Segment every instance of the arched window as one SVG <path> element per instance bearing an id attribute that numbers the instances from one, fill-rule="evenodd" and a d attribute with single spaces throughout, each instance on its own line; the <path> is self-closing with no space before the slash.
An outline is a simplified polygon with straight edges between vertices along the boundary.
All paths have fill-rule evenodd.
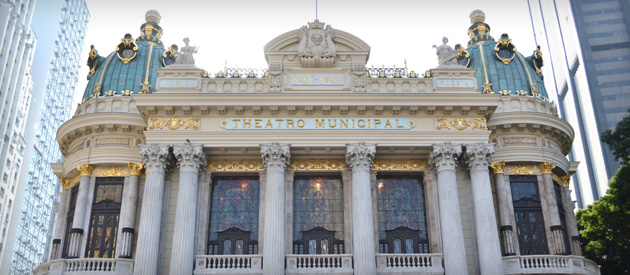
<path id="1" fill-rule="evenodd" d="M 214 180 L 212 195 L 210 214 L 210 224 L 207 254 L 212 255 L 256 254 L 258 254 L 258 226 L 259 204 L 259 182 L 258 178 L 245 177 L 219 178 Z"/>
<path id="2" fill-rule="evenodd" d="M 88 234 L 86 254 L 86 258 L 114 258 L 120 213 L 123 189 L 124 177 L 103 177 L 96 179 L 95 189 Z"/>
<path id="3" fill-rule="evenodd" d="M 421 182 L 421 177 L 417 176 L 380 176 L 377 180 L 377 203 L 378 215 L 379 253 L 429 253 L 428 237 L 426 223 L 426 218 L 424 200 L 424 193 Z"/>

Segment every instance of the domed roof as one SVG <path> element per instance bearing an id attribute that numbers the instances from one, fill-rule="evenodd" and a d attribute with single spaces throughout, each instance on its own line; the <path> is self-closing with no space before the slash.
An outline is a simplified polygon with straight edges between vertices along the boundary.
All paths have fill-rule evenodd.
<path id="1" fill-rule="evenodd" d="M 157 11 L 151 10 L 146 13 L 146 22 L 141 27 L 141 35 L 134 40 L 129 33 L 124 36 L 113 52 L 106 57 L 100 56 L 92 45 L 87 64 L 91 70 L 88 76 L 88 82 L 83 96 L 82 103 L 92 98 L 111 96 L 128 96 L 135 93 L 151 93 L 155 91 L 155 84 L 158 76 L 156 70 L 174 62 L 177 49 L 175 44 L 166 51 L 160 39 L 162 35 L 162 28 L 158 25 L 161 18 Z"/>
<path id="2" fill-rule="evenodd" d="M 541 97 L 548 101 L 548 95 L 544 86 L 541 68 L 543 64 L 542 55 L 539 48 L 535 50 L 532 56 L 526 57 L 519 53 L 507 34 L 503 34 L 497 42 L 490 34 L 490 26 L 484 22 L 485 14 L 479 10 L 474 10 L 470 16 L 472 25 L 469 29 L 470 40 L 465 50 L 459 45 L 454 46 L 458 56 L 458 64 L 477 69 L 476 73 L 477 83 L 479 83 L 478 91 L 485 93 L 497 93 L 505 95 L 525 95 Z"/>

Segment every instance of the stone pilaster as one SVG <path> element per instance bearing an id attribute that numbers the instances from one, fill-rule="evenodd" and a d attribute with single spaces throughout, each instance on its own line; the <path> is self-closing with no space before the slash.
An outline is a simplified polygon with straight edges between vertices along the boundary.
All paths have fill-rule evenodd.
<path id="1" fill-rule="evenodd" d="M 173 152 L 178 161 L 179 169 L 179 184 L 176 211 L 173 245 L 171 256 L 170 269 L 170 274 L 192 274 L 194 265 L 195 239 L 197 208 L 199 171 L 205 167 L 206 161 L 202 145 L 193 145 L 188 142 L 182 145 L 174 146 Z"/>
<path id="2" fill-rule="evenodd" d="M 506 182 L 504 174 L 505 162 L 501 161 L 502 162 L 494 162 L 490 164 L 491 168 L 492 168 L 495 179 L 496 190 L 498 202 L 499 218 L 501 233 L 501 240 L 503 244 L 503 250 L 502 252 L 504 256 L 516 255 L 516 247 L 514 241 L 514 234 L 511 216 L 513 207 L 511 203 L 511 188 L 509 182 Z"/>
<path id="3" fill-rule="evenodd" d="M 503 264 L 496 264 L 502 262 L 500 243 L 496 241 L 499 234 L 498 234 L 495 211 L 493 200 L 488 166 L 492 155 L 495 151 L 494 144 L 476 143 L 478 144 L 467 144 L 465 158 L 470 174 L 474 207 L 474 213 L 478 254 L 481 274 L 493 274 L 500 275 L 504 274 L 503 268 Z"/>
<path id="4" fill-rule="evenodd" d="M 56 217 L 55 226 L 52 238 L 53 238 L 52 246 L 50 256 L 50 260 L 53 260 L 61 258 L 61 253 L 62 249 L 61 245 L 61 241 L 64 236 L 64 227 L 66 220 L 68 204 L 69 188 L 70 183 L 72 179 L 68 178 L 60 178 L 62 182 L 62 186 L 63 188 L 60 194 L 60 200 L 59 204 L 55 208 L 57 216 Z"/>
<path id="5" fill-rule="evenodd" d="M 266 177 L 265 196 L 266 196 L 264 221 L 263 274 L 267 275 L 284 274 L 285 264 L 285 221 L 286 213 L 285 209 L 286 199 L 285 171 L 290 161 L 290 149 L 289 145 L 283 145 L 275 142 L 270 145 L 261 145 L 261 153 L 264 164 L 266 168 Z"/>
<path id="6" fill-rule="evenodd" d="M 562 199 L 563 207 L 565 211 L 565 223 L 567 226 L 567 232 L 570 238 L 571 242 L 571 254 L 579 256 L 583 256 L 580 237 L 579 232 L 577 226 L 576 219 L 574 211 L 574 206 L 570 195 L 571 191 L 568 187 L 568 180 L 565 185 L 562 189 Z M 569 175 L 564 177 L 570 177 Z"/>
<path id="7" fill-rule="evenodd" d="M 118 257 L 123 258 L 131 258 L 133 249 L 132 248 L 133 237 L 135 233 L 135 224 L 137 204 L 138 189 L 139 179 L 144 167 L 142 163 L 132 163 L 128 163 L 129 174 L 129 181 L 124 185 L 119 227 L 121 231 L 120 238 L 116 247 Z"/>
<path id="8" fill-rule="evenodd" d="M 550 227 L 551 231 L 552 248 L 552 252 L 557 255 L 566 255 L 568 250 L 565 248 L 564 237 L 564 231 L 560 219 L 558 207 L 555 194 L 552 174 L 552 170 L 556 165 L 550 162 L 544 161 L 538 165 L 543 175 L 543 183 L 545 187 L 544 195 L 547 203 L 547 211 L 551 225 Z"/>
<path id="9" fill-rule="evenodd" d="M 347 144 L 346 161 L 349 168 L 352 172 L 351 190 L 352 194 L 352 227 L 354 270 L 355 274 L 375 275 L 376 271 L 373 215 L 371 183 L 371 168 L 375 154 L 375 144 L 368 145 L 362 142 L 357 144 Z"/>
<path id="10" fill-rule="evenodd" d="M 197 204 L 198 211 L 197 218 L 197 238 L 196 255 L 203 255 L 207 253 L 208 234 L 209 226 L 210 203 L 212 196 L 212 175 L 210 171 L 205 171 L 200 177 L 199 196 L 199 200 Z"/>
<path id="11" fill-rule="evenodd" d="M 143 163 L 146 169 L 146 175 L 138 234 L 134 271 L 135 275 L 151 275 L 158 274 L 159 266 L 159 254 L 160 238 L 164 192 L 164 182 L 167 165 L 167 158 L 169 154 L 169 146 L 151 145 L 141 145 L 140 153 L 143 157 Z"/>
<path id="12" fill-rule="evenodd" d="M 455 145 L 448 142 L 443 144 L 434 144 L 429 155 L 429 163 L 437 173 L 437 178 L 438 200 L 441 223 L 441 231 L 444 258 L 445 274 L 452 275 L 467 274 L 468 270 L 463 232 L 462 227 L 461 214 L 457 183 L 456 173 L 455 169 L 457 164 L 457 160 L 462 151 L 461 145 Z"/>
<path id="13" fill-rule="evenodd" d="M 88 193 L 90 180 L 94 166 L 87 163 L 83 164 L 77 165 L 77 169 L 80 173 L 81 177 L 80 180 L 75 209 L 73 222 L 71 232 L 68 253 L 68 258 L 77 258 L 81 257 L 80 253 L 81 253 L 83 234 L 85 230 L 84 226 L 85 222 L 85 217 L 88 200 Z"/>

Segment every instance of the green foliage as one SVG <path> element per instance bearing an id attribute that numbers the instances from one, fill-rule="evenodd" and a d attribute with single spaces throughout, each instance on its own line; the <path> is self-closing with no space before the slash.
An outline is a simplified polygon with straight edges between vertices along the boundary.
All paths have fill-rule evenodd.
<path id="1" fill-rule="evenodd" d="M 626 163 L 630 158 L 630 108 L 627 115 L 616 125 L 615 130 L 608 129 L 602 134 L 601 138 L 602 142 L 608 144 L 610 148 L 613 152 L 616 158 L 622 163 Z"/>
<path id="2" fill-rule="evenodd" d="M 584 209 L 578 211 L 576 216 L 578 224 L 581 227 L 580 234 L 585 245 L 585 256 L 597 262 L 602 268 L 602 274 L 630 274 L 630 161 L 619 169 L 609 183 L 609 188 L 606 195 Z M 630 126 L 630 120 L 627 115 L 625 119 Z"/>

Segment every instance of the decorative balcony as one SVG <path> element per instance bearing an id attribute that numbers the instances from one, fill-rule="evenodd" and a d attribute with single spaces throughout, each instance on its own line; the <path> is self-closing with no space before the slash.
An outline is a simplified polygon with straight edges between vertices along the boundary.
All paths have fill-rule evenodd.
<path id="1" fill-rule="evenodd" d="M 133 267 L 134 261 L 130 259 L 123 259 L 119 258 L 115 259 L 105 258 L 82 258 L 80 259 L 64 259 L 54 260 L 43 264 L 37 267 L 33 272 L 34 275 L 58 275 L 65 274 L 69 275 L 73 274 L 100 275 L 131 275 L 133 272 Z"/>
<path id="2" fill-rule="evenodd" d="M 528 256 L 509 256 L 503 257 L 504 267 L 505 274 L 575 274 L 598 275 L 601 273 L 599 267 L 595 262 L 580 256 L 568 255 L 570 256 L 552 255 L 530 255 Z"/>
<path id="3" fill-rule="evenodd" d="M 323 273 L 330 274 L 336 274 L 353 275 L 352 254 L 318 254 L 316 255 L 286 255 L 287 266 L 286 270 L 286 274 L 319 274 Z"/>
<path id="4" fill-rule="evenodd" d="M 377 254 L 377 270 L 379 275 L 394 274 L 425 275 L 433 275 L 444 274 L 444 269 L 442 265 L 442 254 Z"/>
<path id="5" fill-rule="evenodd" d="M 194 273 L 195 275 L 202 274 L 262 274 L 262 255 L 197 255 L 195 261 L 195 268 Z"/>

